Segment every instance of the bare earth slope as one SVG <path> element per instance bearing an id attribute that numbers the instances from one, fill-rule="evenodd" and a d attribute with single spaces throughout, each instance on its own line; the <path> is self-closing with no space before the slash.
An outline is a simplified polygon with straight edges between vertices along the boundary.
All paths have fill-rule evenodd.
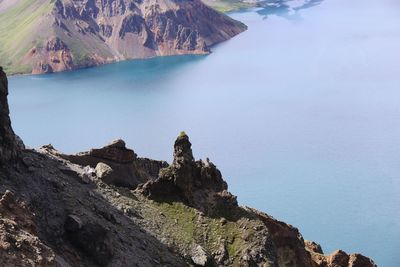
<path id="1" fill-rule="evenodd" d="M 40 0 L 36 1 L 26 0 L 1 0 L 0 5 L 0 61 L 9 73 L 44 73 L 55 72 L 90 66 L 128 59 L 149 58 L 147 57 L 187 54 L 205 54 L 210 52 L 209 47 L 214 44 L 224 41 L 245 30 L 246 26 L 206 6 L 199 0 L 81 0 Z"/>
<path id="2" fill-rule="evenodd" d="M 209 266 L 344 267 L 376 267 L 371 259 L 358 254 L 349 255 L 342 251 L 337 251 L 326 257 L 318 244 L 304 240 L 297 229 L 266 214 L 250 208 L 239 206 L 215 165 L 208 160 L 194 160 L 188 136 L 182 132 L 174 143 L 174 160 L 170 166 L 166 162 L 140 158 L 120 139 L 102 148 L 73 155 L 62 154 L 49 145 L 36 150 L 26 149 L 12 131 L 7 102 L 7 78 L 0 68 L 0 266 L 141 266 Z"/>

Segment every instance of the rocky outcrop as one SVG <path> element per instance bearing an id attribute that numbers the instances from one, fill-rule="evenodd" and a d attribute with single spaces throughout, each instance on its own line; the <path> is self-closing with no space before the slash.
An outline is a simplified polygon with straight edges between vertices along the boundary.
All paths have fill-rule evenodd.
<path id="1" fill-rule="evenodd" d="M 118 140 L 102 148 L 73 155 L 62 154 L 49 145 L 36 150 L 24 149 L 18 145 L 10 125 L 7 103 L 7 91 L 3 89 L 1 97 L 0 127 L 1 131 L 0 206 L 0 266 L 7 266 L 153 266 L 270 266 L 285 267 L 289 266 L 314 267 L 377 267 L 372 260 L 360 254 L 348 254 L 340 250 L 326 256 L 316 242 L 305 241 L 297 229 L 266 214 L 253 209 L 239 206 L 235 197 L 227 191 L 228 187 L 219 170 L 209 160 L 203 161 L 194 159 L 189 138 L 184 132 L 180 134 L 174 143 L 174 160 L 170 166 L 164 162 L 138 158 L 133 150 L 126 148 L 125 142 Z M 1 87 L 7 90 L 7 81 L 3 73 Z M 132 191 L 139 182 L 143 183 Z"/>
<path id="2" fill-rule="evenodd" d="M 0 192 L 12 191 L 16 203 L 23 206 L 24 210 L 18 209 L 16 204 L 11 205 L 4 213 L 0 206 L 0 247 L 3 234 L 5 250 L 0 249 L 0 266 L 7 266 L 150 266 L 157 265 L 155 261 L 164 266 L 185 266 L 184 261 L 144 230 L 128 216 L 139 216 L 135 210 L 122 209 L 123 203 L 115 203 L 122 197 L 115 190 L 100 181 L 93 179 L 89 183 L 83 182 L 78 175 L 73 173 L 73 168 L 68 172 L 63 171 L 71 164 L 62 159 L 46 153 L 29 150 L 23 150 L 20 155 L 24 160 L 24 164 L 18 167 L 18 171 L 11 171 L 6 175 L 0 171 Z M 6 230 L 2 235 L 2 223 Z M 109 198 L 106 192 L 110 193 L 114 199 Z M 77 170 L 83 172 L 83 167 Z"/>
<path id="3" fill-rule="evenodd" d="M 0 48 L 0 56 L 9 57 L 0 59 L 9 62 L 8 69 L 13 72 L 31 72 L 35 74 L 56 72 L 91 66 L 128 59 L 146 58 L 160 56 L 190 54 L 206 54 L 210 52 L 210 46 L 228 39 L 245 30 L 246 26 L 206 6 L 199 0 L 182 1 L 172 0 L 112 0 L 108 1 L 86 0 L 62 0 L 50 1 L 41 0 L 29 3 L 22 8 L 22 3 L 17 2 L 3 12 L 12 12 L 19 8 L 23 11 L 10 22 L 10 28 L 23 25 L 26 30 L 19 32 L 18 36 L 11 31 L 10 38 L 26 42 L 7 50 Z M 24 20 L 25 16 L 30 16 L 29 24 Z M 29 10 L 42 10 L 32 14 Z M 15 0 L 3 0 L 3 2 L 10 2 Z"/>
<path id="4" fill-rule="evenodd" d="M 314 266 L 321 267 L 334 267 L 338 266 L 343 267 L 378 267 L 371 259 L 360 254 L 351 254 L 349 255 L 345 252 L 341 250 L 335 250 L 332 254 L 328 255 L 323 255 L 321 250 L 315 250 L 315 244 L 320 247 L 316 242 L 306 243 L 306 248 L 311 254 L 312 259 L 314 262 Z"/>
<path id="5" fill-rule="evenodd" d="M 323 254 L 323 251 L 321 246 L 317 243 L 313 241 L 305 240 L 304 239 L 305 248 L 311 252 L 322 254 Z"/>
<path id="6" fill-rule="evenodd" d="M 261 212 L 254 209 L 250 209 L 253 213 L 257 215 L 261 221 L 265 224 L 269 231 L 272 236 L 273 241 L 275 246 L 276 253 L 278 266 L 313 266 L 313 261 L 310 256 L 310 253 L 306 250 L 305 245 L 303 238 L 297 229 L 283 222 L 277 220 L 266 214 Z"/>
<path id="7" fill-rule="evenodd" d="M 156 178 L 160 169 L 169 165 L 166 162 L 137 157 L 133 150 L 126 148 L 125 142 L 122 140 L 116 140 L 101 148 L 79 153 L 75 155 L 67 155 L 59 152 L 50 145 L 42 147 L 43 150 L 54 155 L 62 158 L 70 162 L 88 168 L 86 170 L 93 169 L 92 174 L 95 174 L 99 179 L 108 184 L 125 187 L 132 189 L 136 188 L 138 184 L 143 183 Z"/>
<path id="8" fill-rule="evenodd" d="M 174 150 L 174 156 L 173 163 L 169 166 L 160 170 L 159 177 L 146 183 L 140 187 L 141 191 L 150 198 L 158 200 L 164 200 L 174 198 L 178 198 L 190 205 L 210 215 L 221 212 L 237 205 L 236 197 L 227 191 L 228 187 L 220 172 L 216 167 L 209 159 L 196 161 L 194 159 L 189 138 L 183 131 L 175 141 Z"/>
<path id="9" fill-rule="evenodd" d="M 8 80 L 2 68 L 0 66 L 0 165 L 8 164 L 17 157 L 18 153 L 18 140 L 13 131 L 11 127 L 11 123 L 9 115 L 9 108 L 7 99 L 8 91 Z"/>
<path id="10" fill-rule="evenodd" d="M 52 37 L 43 42 L 43 46 L 37 46 L 33 47 L 25 57 L 23 61 L 24 63 L 32 65 L 32 74 L 50 73 L 55 72 L 70 70 L 74 69 L 73 55 L 68 47 L 60 38 L 56 37 Z"/>
<path id="11" fill-rule="evenodd" d="M 64 156 L 72 162 L 82 165 L 88 165 L 95 166 L 100 161 L 112 162 L 120 164 L 128 164 L 133 162 L 137 157 L 133 150 L 126 148 L 126 143 L 122 140 L 116 140 L 102 148 L 98 149 L 93 149 L 87 152 L 80 153 L 76 155 Z"/>
<path id="12" fill-rule="evenodd" d="M 193 247 L 191 251 L 191 258 L 195 266 L 213 266 L 214 264 L 213 260 L 211 256 L 204 248 L 199 245 L 197 245 Z"/>

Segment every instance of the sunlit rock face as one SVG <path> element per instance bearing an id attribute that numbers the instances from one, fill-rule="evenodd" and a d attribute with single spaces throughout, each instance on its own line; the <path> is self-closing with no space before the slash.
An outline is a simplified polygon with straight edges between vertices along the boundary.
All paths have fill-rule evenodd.
<path id="1" fill-rule="evenodd" d="M 8 70 L 13 73 L 31 73 L 35 74 L 57 72 L 92 66 L 129 59 L 139 59 L 160 56 L 191 54 L 207 54 L 211 45 L 224 41 L 238 34 L 246 29 L 245 25 L 226 16 L 208 7 L 199 0 L 182 1 L 170 0 L 112 0 L 108 1 L 90 0 L 67 0 L 47 1 L 43 0 L 24 3 L 20 1 L 4 0 L 3 6 L 8 3 L 8 9 L 0 7 L 0 11 L 6 15 L 18 9 L 22 10 L 20 16 L 13 16 L 12 21 L 7 22 L 10 26 L 10 40 L 20 40 L 11 28 L 23 26 L 25 30 L 17 33 L 24 37 L 22 43 L 6 51 L 0 50 L 1 54 L 0 60 L 10 62 L 7 66 Z M 28 24 L 25 20 L 25 16 L 31 16 Z"/>

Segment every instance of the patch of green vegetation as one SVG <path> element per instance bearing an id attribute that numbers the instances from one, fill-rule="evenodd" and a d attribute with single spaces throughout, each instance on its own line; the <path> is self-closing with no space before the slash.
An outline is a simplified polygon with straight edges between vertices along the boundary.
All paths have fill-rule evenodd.
<path id="1" fill-rule="evenodd" d="M 8 9 L 4 12 L 0 14 L 0 64 L 3 64 L 6 71 L 11 74 L 29 72 L 30 67 L 22 64 L 22 58 L 27 54 L 29 50 L 37 44 L 39 40 L 34 38 L 38 33 L 40 27 L 41 19 L 50 13 L 54 5 L 50 0 L 46 1 L 21 0 L 14 6 Z M 50 25 L 44 25 L 44 27 L 50 27 Z"/>
<path id="2" fill-rule="evenodd" d="M 89 53 L 85 53 L 85 51 L 81 50 L 75 51 L 77 50 L 73 50 L 74 60 L 76 64 L 77 65 L 82 66 L 86 66 L 90 65 L 92 61 L 90 57 Z"/>
<path id="3" fill-rule="evenodd" d="M 254 3 L 250 2 L 245 2 L 242 0 L 202 0 L 205 4 L 216 10 L 220 12 L 225 13 L 241 10 L 250 8 L 255 7 L 255 1 Z"/>
<path id="4" fill-rule="evenodd" d="M 217 251 L 224 245 L 230 257 L 233 261 L 232 265 L 239 264 L 240 254 L 246 247 L 246 242 L 243 238 L 243 230 L 240 226 L 240 222 L 227 220 L 220 218 L 211 218 L 203 215 L 195 209 L 187 206 L 179 202 L 153 202 L 152 200 L 151 205 L 154 209 L 152 214 L 147 214 L 156 220 L 159 220 L 159 224 L 164 226 L 160 230 L 162 236 L 167 236 L 172 239 L 174 244 L 186 249 L 190 248 L 195 244 L 201 245 L 210 252 Z M 247 229 L 252 229 L 252 227 L 247 227 Z M 251 224 L 252 222 L 247 221 Z"/>
<path id="5" fill-rule="evenodd" d="M 171 235 L 172 234 L 174 238 L 187 245 L 189 245 L 193 242 L 193 238 L 195 234 L 196 224 L 195 220 L 197 216 L 195 210 L 186 206 L 181 203 L 176 202 L 170 203 L 161 203 L 155 202 L 157 210 L 159 210 L 159 214 L 167 219 L 169 224 L 175 225 L 175 229 L 179 228 L 179 231 L 172 231 Z"/>
<path id="6" fill-rule="evenodd" d="M 174 173 L 174 169 L 170 166 L 160 169 L 159 174 L 159 176 L 164 177 L 172 177 Z"/>

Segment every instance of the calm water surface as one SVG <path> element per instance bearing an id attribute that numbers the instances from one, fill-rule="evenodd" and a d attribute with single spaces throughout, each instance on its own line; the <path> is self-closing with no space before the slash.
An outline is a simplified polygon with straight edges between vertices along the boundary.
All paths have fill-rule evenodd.
<path id="1" fill-rule="evenodd" d="M 43 76 L 14 77 L 10 79 L 10 102 L 14 129 L 29 146 L 37 147 L 48 142 L 64 152 L 75 152 L 101 146 L 113 139 L 121 137 L 140 155 L 161 159 L 171 159 L 173 140 L 182 129 L 191 137 L 195 155 L 199 158 L 210 157 L 222 171 L 233 193 L 238 195 L 241 204 L 253 206 L 299 227 L 305 238 L 320 242 L 327 254 L 338 247 L 350 252 L 359 252 L 373 257 L 379 266 L 400 267 L 400 2 L 392 0 L 370 1 L 327 0 L 311 8 L 295 10 L 256 10 L 231 15 L 249 25 L 248 31 L 231 40 L 216 47 L 211 55 L 160 58 L 143 61 L 126 62 L 74 72 Z"/>

